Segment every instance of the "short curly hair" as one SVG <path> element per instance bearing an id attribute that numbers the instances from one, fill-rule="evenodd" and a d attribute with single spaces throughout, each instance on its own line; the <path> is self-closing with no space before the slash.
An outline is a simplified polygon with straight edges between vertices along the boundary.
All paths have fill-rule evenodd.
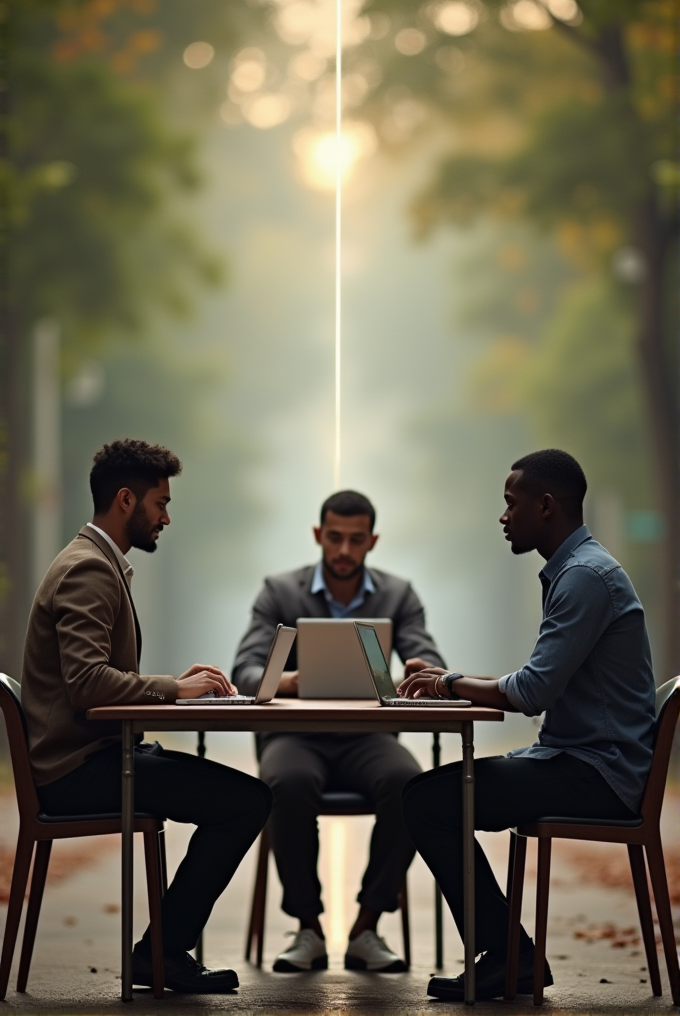
<path id="1" fill-rule="evenodd" d="M 158 485 L 160 480 L 180 475 L 182 468 L 179 458 L 166 448 L 159 445 L 151 445 L 141 440 L 127 438 L 104 445 L 95 455 L 90 476 L 90 487 L 93 499 L 95 515 L 108 511 L 120 489 L 127 486 L 138 500 L 142 499 L 149 489 Z"/>

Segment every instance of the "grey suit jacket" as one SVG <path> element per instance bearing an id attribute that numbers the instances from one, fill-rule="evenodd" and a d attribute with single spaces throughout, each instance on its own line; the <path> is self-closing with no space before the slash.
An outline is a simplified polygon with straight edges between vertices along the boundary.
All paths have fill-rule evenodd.
<path id="1" fill-rule="evenodd" d="M 251 623 L 238 648 L 231 676 L 242 694 L 255 694 L 278 623 L 294 627 L 298 617 L 331 617 L 323 591 L 312 594 L 311 588 L 315 566 L 311 565 L 294 571 L 267 578 L 252 608 Z M 445 666 L 432 637 L 426 629 L 424 609 L 417 595 L 408 582 L 385 572 L 372 568 L 368 570 L 376 591 L 367 595 L 361 607 L 351 613 L 351 617 L 391 617 L 393 624 L 393 645 L 402 662 L 411 657 L 421 657 L 433 666 Z M 297 669 L 296 647 L 294 643 L 286 667 L 287 671 Z"/>

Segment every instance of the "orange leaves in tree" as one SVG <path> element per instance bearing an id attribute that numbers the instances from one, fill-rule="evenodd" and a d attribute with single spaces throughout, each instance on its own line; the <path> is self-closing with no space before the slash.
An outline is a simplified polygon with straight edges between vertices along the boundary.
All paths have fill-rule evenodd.
<path id="1" fill-rule="evenodd" d="M 157 29 L 148 27 L 135 29 L 124 39 L 117 38 L 109 21 L 125 10 L 138 17 L 147 17 L 156 12 L 158 5 L 157 0 L 90 0 L 81 5 L 60 10 L 54 17 L 61 35 L 52 46 L 52 55 L 57 62 L 66 63 L 102 54 L 107 54 L 110 65 L 119 74 L 132 73 L 136 68 L 140 58 L 157 50 L 163 43 L 163 34 Z"/>

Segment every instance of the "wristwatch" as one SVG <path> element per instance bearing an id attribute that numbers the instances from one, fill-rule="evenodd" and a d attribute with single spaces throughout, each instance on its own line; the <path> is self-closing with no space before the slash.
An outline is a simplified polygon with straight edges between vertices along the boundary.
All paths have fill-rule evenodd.
<path id="1" fill-rule="evenodd" d="M 455 694 L 452 689 L 453 683 L 464 676 L 461 672 L 450 672 L 441 676 L 441 682 L 443 686 L 445 686 L 452 698 L 460 697 Z"/>

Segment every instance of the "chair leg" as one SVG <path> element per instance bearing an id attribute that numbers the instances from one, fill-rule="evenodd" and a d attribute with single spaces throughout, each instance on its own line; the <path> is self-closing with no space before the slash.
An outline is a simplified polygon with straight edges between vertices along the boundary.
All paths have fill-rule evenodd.
<path id="1" fill-rule="evenodd" d="M 673 1004 L 680 1007 L 680 972 L 677 949 L 675 940 L 667 880 L 661 839 L 656 837 L 645 844 L 648 864 L 667 968 Z"/>
<path id="2" fill-rule="evenodd" d="M 2 954 L 0 960 L 0 999 L 4 999 L 6 995 L 11 965 L 15 948 L 34 847 L 34 841 L 30 838 L 23 836 L 20 831 L 17 844 L 3 941 Z"/>
<path id="3" fill-rule="evenodd" d="M 26 989 L 37 929 L 44 889 L 46 880 L 53 841 L 40 841 L 37 845 L 32 875 L 18 976 L 17 985 L 17 991 L 23 993 Z"/>
<path id="4" fill-rule="evenodd" d="M 159 846 L 159 834 L 155 831 L 146 831 L 143 833 L 145 857 L 148 899 L 150 922 L 150 932 L 152 959 L 152 974 L 154 998 L 161 1000 L 164 996 L 164 971 L 161 906 L 162 890 L 162 875 L 161 854 Z"/>
<path id="5" fill-rule="evenodd" d="M 537 889 L 534 967 L 534 1006 L 543 1004 L 548 909 L 552 839 L 538 837 L 538 844 Z"/>
<path id="6" fill-rule="evenodd" d="M 250 961 L 252 953 L 253 940 L 257 940 L 256 957 L 256 964 L 259 969 L 262 964 L 268 869 L 268 863 L 270 848 L 269 830 L 265 824 L 260 837 L 260 845 L 256 870 L 256 876 L 246 945 L 245 960 Z"/>
<path id="7" fill-rule="evenodd" d="M 506 886 L 506 899 L 510 899 L 512 888 L 512 884 L 515 860 L 516 847 L 517 843 L 517 835 L 512 828 L 510 831 L 508 863 Z"/>
<path id="8" fill-rule="evenodd" d="M 508 874 L 508 941 L 506 967 L 506 980 L 504 998 L 511 1001 L 516 997 L 517 989 L 520 929 L 526 858 L 527 838 L 516 834 L 511 829 Z"/>
<path id="9" fill-rule="evenodd" d="M 653 994 L 658 997 L 662 995 L 662 990 L 649 891 L 643 846 L 637 844 L 628 844 L 628 852 L 638 911 L 651 985 Z"/>
<path id="10" fill-rule="evenodd" d="M 435 970 L 443 970 L 443 952 L 444 948 L 443 933 L 443 897 L 440 887 L 435 880 L 434 885 L 435 930 Z"/>
<path id="11" fill-rule="evenodd" d="M 407 968 L 410 968 L 411 962 L 410 933 L 410 922 L 407 881 L 407 877 L 405 874 L 403 884 L 399 894 L 399 903 L 401 911 L 404 959 Z"/>
<path id="12" fill-rule="evenodd" d="M 167 867 L 166 846 L 165 829 L 163 828 L 158 833 L 158 844 L 160 860 L 161 878 L 161 882 L 162 896 L 167 892 L 168 884 Z"/>

